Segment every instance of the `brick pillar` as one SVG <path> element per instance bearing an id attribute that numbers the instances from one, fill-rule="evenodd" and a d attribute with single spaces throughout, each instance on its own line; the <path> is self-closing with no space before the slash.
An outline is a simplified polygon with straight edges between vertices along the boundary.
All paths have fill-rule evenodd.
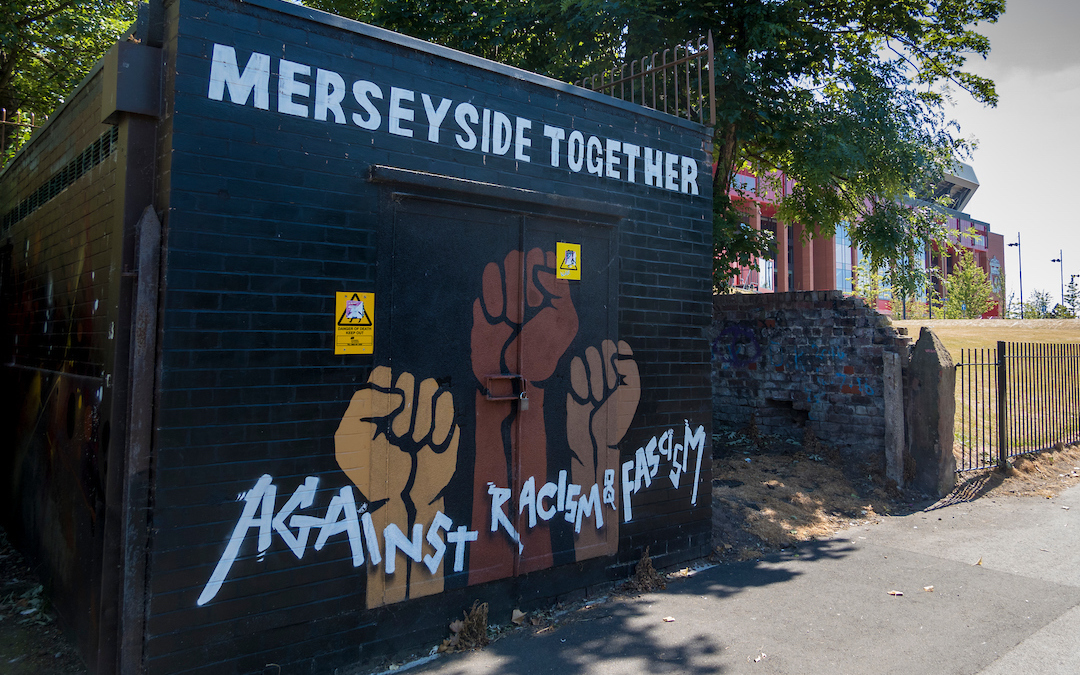
<path id="1" fill-rule="evenodd" d="M 836 253 L 835 236 L 826 238 L 815 238 L 811 243 L 813 251 L 814 269 L 814 290 L 836 290 Z"/>
<path id="2" fill-rule="evenodd" d="M 808 234 L 806 226 L 797 223 L 792 225 L 794 240 L 794 259 L 790 262 L 794 271 L 794 288 L 788 290 L 805 291 L 814 290 L 814 264 L 812 242 L 808 240 L 804 242 L 804 233 Z"/>
<path id="3" fill-rule="evenodd" d="M 787 254 L 787 246 L 788 226 L 777 220 L 776 241 L 776 283 L 775 292 L 786 292 L 792 290 L 788 288 L 788 278 L 789 262 Z"/>

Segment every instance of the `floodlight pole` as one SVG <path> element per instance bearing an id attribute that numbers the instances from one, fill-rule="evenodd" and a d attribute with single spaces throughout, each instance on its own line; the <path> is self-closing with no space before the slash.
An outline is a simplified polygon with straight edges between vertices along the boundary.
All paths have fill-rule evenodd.
<path id="1" fill-rule="evenodd" d="M 1066 306 L 1065 305 L 1065 300 L 1063 274 L 1063 250 L 1059 248 L 1059 257 L 1056 259 L 1052 259 L 1051 262 L 1055 262 L 1059 263 L 1060 269 L 1061 300 L 1062 307 Z"/>
<path id="2" fill-rule="evenodd" d="M 1022 279 L 1022 260 L 1020 238 L 1020 234 L 1018 231 L 1017 238 L 1017 242 L 1007 244 L 1008 247 L 1018 247 L 1018 268 L 1020 291 L 1020 317 L 1022 321 L 1024 317 L 1023 288 Z"/>

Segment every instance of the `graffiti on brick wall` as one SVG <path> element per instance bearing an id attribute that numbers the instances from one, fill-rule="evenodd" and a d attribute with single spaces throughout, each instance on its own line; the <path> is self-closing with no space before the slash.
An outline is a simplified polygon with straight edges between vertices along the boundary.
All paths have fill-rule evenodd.
<path id="1" fill-rule="evenodd" d="M 309 476 L 288 495 L 280 494 L 273 475 L 265 474 L 236 499 L 242 511 L 196 603 L 203 606 L 216 598 L 239 560 L 254 554 L 259 561 L 269 555 L 276 540 L 299 561 L 337 541 L 348 546 L 352 567 L 365 569 L 368 608 L 444 592 L 448 580 L 470 585 L 554 566 L 557 560 L 581 560 L 617 552 L 619 523 L 634 520 L 633 498 L 661 483 L 689 492 L 690 506 L 697 506 L 706 441 L 705 426 L 686 423 L 643 442 L 631 460 L 620 463 L 619 446 L 631 428 L 641 397 L 640 373 L 630 344 L 603 338 L 574 354 L 573 346 L 582 329 L 568 281 L 556 279 L 554 253 L 536 248 L 526 252 L 515 250 L 482 268 L 468 328 L 473 385 L 469 396 L 457 397 L 445 379 L 379 365 L 352 396 L 333 437 L 337 464 L 351 483 L 319 499 L 320 476 Z"/>
<path id="2" fill-rule="evenodd" d="M 824 394 L 819 387 L 834 388 L 844 394 L 875 396 L 871 378 L 855 374 L 849 354 L 839 346 L 827 344 L 815 345 L 787 344 L 772 334 L 785 329 L 777 329 L 777 321 L 772 319 L 761 322 L 728 323 L 711 342 L 712 360 L 720 363 L 722 368 L 734 370 L 755 370 L 769 368 L 779 373 L 808 374 L 817 386 L 802 388 L 814 403 L 823 399 Z"/>

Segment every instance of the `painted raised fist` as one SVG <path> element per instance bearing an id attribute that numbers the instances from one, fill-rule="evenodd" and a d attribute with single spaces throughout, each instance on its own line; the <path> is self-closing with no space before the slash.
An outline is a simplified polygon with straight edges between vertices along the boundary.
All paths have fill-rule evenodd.
<path id="1" fill-rule="evenodd" d="M 616 509 L 617 492 L 614 488 L 614 480 L 619 464 L 618 444 L 629 429 L 640 400 L 640 376 L 631 347 L 622 340 L 616 345 L 612 340 L 604 340 L 599 351 L 594 347 L 587 348 L 584 358 L 576 357 L 571 362 L 571 391 L 567 393 L 567 435 L 568 443 L 575 456 L 572 460 L 571 473 L 574 483 L 585 486 L 596 483 L 604 487 L 606 508 Z M 618 519 L 612 517 L 613 528 Z"/>
<path id="2" fill-rule="evenodd" d="M 481 296 L 474 303 L 474 318 L 471 336 L 473 372 L 483 385 L 486 375 L 516 373 L 531 382 L 545 380 L 551 376 L 561 358 L 577 334 L 578 317 L 571 298 L 569 281 L 557 279 L 555 273 L 555 253 L 533 248 L 525 257 L 523 264 L 521 251 L 511 251 L 501 263 L 489 262 L 483 273 Z"/>
<path id="3" fill-rule="evenodd" d="M 367 382 L 354 394 L 335 435 L 335 451 L 338 464 L 367 500 L 377 532 L 382 533 L 387 524 L 395 524 L 407 537 L 416 523 L 429 527 L 437 511 L 444 511 L 442 494 L 456 471 L 460 429 L 454 422 L 455 407 L 451 393 L 431 378 L 418 382 L 411 373 L 400 373 L 393 382 L 390 368 L 382 366 L 373 370 Z M 433 575 L 423 565 L 410 562 L 404 567 L 399 561 L 393 578 L 371 568 L 368 584 L 368 605 L 373 606 L 442 591 L 442 568 Z"/>

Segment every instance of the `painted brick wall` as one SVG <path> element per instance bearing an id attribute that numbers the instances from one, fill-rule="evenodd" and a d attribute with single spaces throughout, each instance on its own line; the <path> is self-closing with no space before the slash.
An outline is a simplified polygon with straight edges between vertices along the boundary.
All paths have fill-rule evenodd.
<path id="1" fill-rule="evenodd" d="M 114 421 L 112 398 L 118 316 L 120 233 L 117 223 L 117 172 L 122 153 L 113 128 L 100 123 L 101 73 L 94 73 L 0 175 L 0 217 L 6 220 L 0 235 L 0 326 L 0 397 L 5 441 L 0 444 L 0 472 L 5 478 L 2 494 L 5 529 L 37 565 L 61 618 L 85 655 L 96 649 L 100 597 L 101 549 L 105 518 L 106 454 Z M 52 180 L 55 187 L 45 194 L 39 191 Z M 72 167 L 81 156 L 90 166 Z M 98 154 L 85 152 L 97 144 Z"/>
<path id="2" fill-rule="evenodd" d="M 797 437 L 808 427 L 819 440 L 837 448 L 850 459 L 878 468 L 884 468 L 885 408 L 882 378 L 884 351 L 898 352 L 906 364 L 908 339 L 899 336 L 886 318 L 867 306 L 859 297 L 845 297 L 839 290 L 765 294 L 716 295 L 711 333 L 714 418 L 718 425 L 740 428 L 748 424 L 753 414 L 761 432 Z"/>
<path id="3" fill-rule="evenodd" d="M 711 398 L 708 375 L 711 241 L 707 138 L 698 128 L 473 61 L 283 3 L 180 0 L 169 4 L 166 80 L 174 82 L 164 125 L 172 128 L 160 202 L 167 203 L 160 390 L 155 441 L 154 531 L 149 574 L 148 666 L 152 672 L 253 672 L 272 662 L 291 672 L 324 672 L 359 659 L 445 635 L 446 623 L 477 598 L 491 602 L 493 622 L 506 620 L 512 607 L 537 607 L 570 593 L 595 593 L 629 570 L 647 545 L 661 566 L 709 551 L 709 499 L 692 495 L 710 485 Z M 615 336 L 633 349 L 641 394 L 623 437 L 608 439 L 618 449 L 620 501 L 623 477 L 628 475 L 634 517 L 619 525 L 616 554 L 556 564 L 546 569 L 476 585 L 448 573 L 444 592 L 375 608 L 365 603 L 369 584 L 344 531 L 315 548 L 318 530 L 293 551 L 267 520 L 268 548 L 258 553 L 259 527 L 244 536 L 218 590 L 207 591 L 260 477 L 268 476 L 277 492 L 269 503 L 278 512 L 309 478 L 318 479 L 312 506 L 295 512 L 320 519 L 343 489 L 362 499 L 336 458 L 335 437 L 354 393 L 366 384 L 377 366 L 444 362 L 440 381 L 460 402 L 472 390 L 467 337 L 442 327 L 472 322 L 484 272 L 486 238 L 448 241 L 446 255 L 461 255 L 461 269 L 476 270 L 471 284 L 448 261 L 432 259 L 432 268 L 452 276 L 423 282 L 453 301 L 438 309 L 397 305 L 409 285 L 395 276 L 406 251 L 395 251 L 387 219 L 403 212 L 388 188 L 367 180 L 374 164 L 628 208 L 630 214 L 612 229 L 617 257 L 591 261 L 616 271 Z M 544 124 L 692 158 L 698 168 L 697 195 L 645 185 L 626 180 L 626 156 L 612 178 L 572 170 L 551 165 Z M 531 121 L 532 146 L 510 148 L 507 154 L 459 147 L 449 122 L 436 143 L 429 140 L 423 93 L 436 105 L 443 98 Z M 384 119 L 377 131 L 362 129 L 351 116 L 366 114 L 352 98 L 344 99 L 345 124 L 315 118 L 317 71 L 341 74 L 346 85 L 362 80 L 378 84 L 384 97 L 370 99 Z M 208 96 L 214 45 L 233 48 L 239 72 L 254 54 L 268 54 L 271 73 L 266 110 L 252 96 L 235 103 L 230 90 Z M 335 292 L 376 292 L 374 355 L 334 355 Z M 282 58 L 311 68 L 297 79 L 313 87 L 292 100 L 307 107 L 306 115 L 282 114 L 278 88 Z M 672 479 L 671 451 L 700 427 L 703 462 Z M 411 137 L 387 131 L 393 88 L 413 93 L 399 124 Z M 467 468 L 476 420 L 468 413 L 453 418 L 462 431 L 457 472 Z M 429 354 L 402 354 L 393 331 L 430 334 Z M 562 228 L 593 231 L 550 203 L 542 217 Z M 589 345 L 576 338 L 557 367 L 566 374 Z M 579 335 L 593 329 L 582 305 Z"/>

